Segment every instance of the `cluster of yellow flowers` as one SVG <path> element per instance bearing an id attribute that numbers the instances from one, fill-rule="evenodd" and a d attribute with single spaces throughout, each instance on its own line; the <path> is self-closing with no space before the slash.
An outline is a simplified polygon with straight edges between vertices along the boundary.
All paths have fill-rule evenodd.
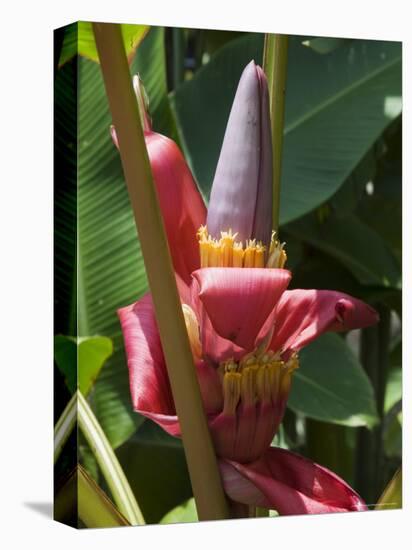
<path id="1" fill-rule="evenodd" d="M 275 232 L 272 233 L 272 237 L 268 253 L 267 247 L 255 239 L 247 240 L 244 247 L 242 242 L 236 240 L 237 233 L 233 234 L 231 228 L 227 231 L 221 231 L 221 239 L 216 239 L 210 236 L 206 226 L 201 226 L 197 233 L 199 244 L 201 267 L 258 267 L 283 268 L 286 262 L 287 257 L 284 248 L 284 243 L 281 244 L 276 238 Z"/>

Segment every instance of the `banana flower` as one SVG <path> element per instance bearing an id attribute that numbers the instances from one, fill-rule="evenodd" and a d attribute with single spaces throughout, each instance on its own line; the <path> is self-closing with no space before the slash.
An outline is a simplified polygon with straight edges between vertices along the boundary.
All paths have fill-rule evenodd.
<path id="1" fill-rule="evenodd" d="M 263 71 L 252 62 L 245 69 L 240 80 L 227 127 L 207 211 L 183 156 L 173 141 L 152 131 L 149 119 L 145 118 L 145 137 L 175 270 L 178 287 L 204 406 L 218 459 L 224 490 L 234 502 L 276 509 L 281 515 L 365 510 L 366 506 L 358 494 L 334 473 L 292 452 L 270 446 L 284 415 L 294 371 L 299 367 L 299 350 L 326 331 L 346 331 L 371 325 L 379 320 L 375 310 L 356 298 L 331 290 L 286 290 L 292 275 L 285 267 L 286 252 L 271 230 L 271 150 L 267 83 Z M 180 432 L 151 298 L 150 294 L 118 311 L 124 337 L 133 406 L 137 412 L 156 422 L 171 435 L 179 437 Z M 139 81 L 134 81 L 139 99 Z"/>

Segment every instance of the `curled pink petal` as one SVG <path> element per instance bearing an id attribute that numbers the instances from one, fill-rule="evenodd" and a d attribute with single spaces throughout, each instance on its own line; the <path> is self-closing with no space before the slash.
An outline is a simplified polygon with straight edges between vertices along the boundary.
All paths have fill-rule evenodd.
<path id="1" fill-rule="evenodd" d="M 159 199 L 175 271 L 183 278 L 186 283 L 190 284 L 190 273 L 200 266 L 198 243 L 196 234 L 200 226 L 204 224 L 206 219 L 206 208 L 189 169 L 181 152 L 175 143 L 165 136 L 152 132 L 147 132 L 145 136 L 148 153 Z"/>
<path id="2" fill-rule="evenodd" d="M 191 306 L 195 312 L 200 326 L 200 334 L 203 358 L 210 363 L 214 363 L 216 367 L 221 362 L 230 358 L 239 359 L 245 355 L 246 351 L 229 340 L 224 338 L 217 333 L 210 320 L 199 296 L 200 286 L 197 280 L 193 278 L 191 288 Z"/>
<path id="3" fill-rule="evenodd" d="M 200 266 L 198 243 L 196 234 L 200 226 L 206 223 L 206 208 L 192 175 L 179 148 L 174 141 L 160 134 L 150 131 L 145 131 L 145 137 L 146 145 L 164 222 L 173 263 L 175 270 L 188 285 L 191 281 L 190 274 Z M 113 142 L 118 149 L 119 147 L 118 138 L 113 124 L 110 129 Z"/>
<path id="4" fill-rule="evenodd" d="M 118 311 L 124 337 L 133 407 L 135 411 L 154 421 L 170 434 L 176 436 L 180 436 L 180 426 L 176 414 L 164 357 L 155 317 L 151 295 L 147 295 L 134 304 L 123 308 Z M 202 361 L 196 364 L 196 370 L 198 377 L 206 413 L 215 413 L 221 409 L 223 397 L 220 379 L 216 369 Z M 186 292 L 188 286 L 177 276 L 177 283 L 180 291 Z"/>
<path id="5" fill-rule="evenodd" d="M 191 280 L 190 276 L 191 272 L 200 266 L 198 246 L 196 234 L 200 226 L 205 224 L 206 218 L 206 207 L 188 166 L 180 150 L 174 141 L 162 135 L 152 131 L 151 121 L 147 111 L 148 99 L 139 75 L 134 75 L 133 80 L 133 85 L 142 119 L 147 150 L 157 191 L 175 271 L 189 285 Z M 110 131 L 114 145 L 119 149 L 119 142 L 115 127 L 111 125 Z"/>
<path id="6" fill-rule="evenodd" d="M 177 437 L 181 437 L 181 431 L 179 421 L 177 415 L 168 415 L 146 411 L 139 410 L 138 412 L 156 423 L 161 427 L 168 433 L 173 436 Z"/>
<path id="7" fill-rule="evenodd" d="M 203 307 L 201 310 L 200 325 L 201 323 L 201 340 L 203 357 L 216 366 L 221 362 L 225 361 L 231 358 L 235 360 L 240 360 L 246 353 L 245 349 L 235 344 L 230 340 L 224 338 L 217 333 Z"/>
<path id="8" fill-rule="evenodd" d="M 214 329 L 220 336 L 249 351 L 253 351 L 256 339 L 261 329 L 268 317 L 273 311 L 289 282 L 291 275 L 289 271 L 282 269 L 252 268 L 204 268 L 194 272 L 193 276 L 199 285 L 199 298 Z"/>
<path id="9" fill-rule="evenodd" d="M 287 356 L 303 347 L 326 331 L 345 331 L 358 328 L 363 328 L 377 323 L 379 319 L 377 312 L 371 307 L 362 301 L 340 292 L 325 290 L 310 290 L 296 289 L 298 290 L 285 291 L 280 299 L 276 309 L 274 334 L 270 346 L 274 351 L 282 350 L 283 354 Z"/>
<path id="10" fill-rule="evenodd" d="M 249 505 L 260 506 L 277 510 L 280 515 L 312 514 L 367 510 L 367 506 L 356 492 L 343 480 L 329 470 L 299 455 L 280 448 L 270 447 L 261 458 L 248 464 L 244 464 L 228 460 L 220 460 L 219 464 L 225 491 L 232 500 Z"/>
<path id="11" fill-rule="evenodd" d="M 175 272 L 175 278 L 179 296 L 182 304 L 186 304 L 191 307 L 192 307 L 192 296 L 190 287 L 186 282 L 186 281 L 181 278 L 178 273 Z"/>
<path id="12" fill-rule="evenodd" d="M 153 308 L 151 295 L 146 295 L 137 302 L 118 311 L 123 333 L 127 358 L 127 363 L 129 371 L 129 380 L 133 406 L 135 410 L 142 413 L 146 412 L 175 415 L 175 411 L 161 343 Z"/>

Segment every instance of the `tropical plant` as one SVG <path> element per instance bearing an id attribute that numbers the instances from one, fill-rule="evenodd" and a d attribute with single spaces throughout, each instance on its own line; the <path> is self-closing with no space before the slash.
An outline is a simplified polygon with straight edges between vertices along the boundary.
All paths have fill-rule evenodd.
<path id="1" fill-rule="evenodd" d="M 379 312 L 380 323 L 350 334 L 324 334 L 300 352 L 300 368 L 295 372 L 285 415 L 272 445 L 303 455 L 332 469 L 358 492 L 371 508 L 401 464 L 402 413 L 401 408 L 401 48 L 400 43 L 365 40 L 344 40 L 289 36 L 281 181 L 279 235 L 286 243 L 287 265 L 293 274 L 288 292 L 330 289 L 364 300 Z M 55 330 L 57 451 L 56 480 L 72 473 L 77 441 L 73 428 L 73 403 L 63 412 L 71 396 L 80 391 L 98 437 L 116 463 L 114 479 L 80 419 L 80 474 L 85 494 L 100 503 L 110 522 L 149 523 L 195 519 L 191 488 L 182 443 L 133 410 L 121 330 L 116 311 L 142 298 L 148 289 L 146 271 L 119 158 L 109 132 L 112 119 L 90 26 L 74 25 L 56 32 L 55 113 L 56 128 L 55 259 Z M 209 198 L 232 102 L 243 69 L 253 58 L 259 65 L 263 58 L 264 36 L 260 34 L 129 26 L 122 31 L 130 64 L 130 76 L 138 72 L 147 92 L 152 129 L 178 144 L 189 166 L 182 186 L 196 182 L 203 197 L 196 208 L 191 195 L 182 194 L 194 214 Z M 162 206 L 167 226 L 181 223 L 184 210 L 167 212 L 168 197 Z M 121 514 L 112 511 L 100 494 L 94 497 L 90 477 L 108 494 Z M 163 143 L 146 140 L 151 161 Z M 179 259 L 191 266 L 180 274 L 191 281 L 193 259 Z M 220 194 L 211 196 L 210 208 L 223 202 Z M 176 268 L 177 248 L 170 243 Z M 76 364 L 81 378 L 73 375 Z"/>

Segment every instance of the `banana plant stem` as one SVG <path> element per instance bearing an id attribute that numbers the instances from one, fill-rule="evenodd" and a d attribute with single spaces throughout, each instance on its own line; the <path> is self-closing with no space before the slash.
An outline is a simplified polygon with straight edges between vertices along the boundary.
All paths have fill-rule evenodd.
<path id="1" fill-rule="evenodd" d="M 96 459 L 109 487 L 114 500 L 119 510 L 132 525 L 141 525 L 145 523 L 143 516 L 138 505 L 119 462 L 112 448 L 88 403 L 79 390 L 76 392 L 78 404 L 78 419 L 79 427 L 88 443 Z"/>
<path id="2" fill-rule="evenodd" d="M 122 165 L 138 232 L 153 300 L 157 322 L 177 414 L 179 418 L 186 458 L 193 491 L 200 520 L 224 519 L 228 517 L 228 508 L 222 486 L 216 458 L 206 419 L 177 288 L 169 250 L 147 153 L 136 100 L 132 87 L 130 74 L 119 25 L 94 23 L 93 27 L 109 104 L 118 139 Z"/>
<path id="3" fill-rule="evenodd" d="M 273 228 L 277 233 L 279 228 L 280 196 L 284 123 L 285 98 L 286 84 L 288 41 L 288 35 L 270 34 L 266 34 L 265 38 L 263 60 L 263 68 L 268 80 L 271 119 L 272 137 L 273 167 Z"/>
<path id="4" fill-rule="evenodd" d="M 64 446 L 74 427 L 76 422 L 77 412 L 77 397 L 75 393 L 66 406 L 55 426 L 54 431 L 54 463 L 56 463 Z"/>

